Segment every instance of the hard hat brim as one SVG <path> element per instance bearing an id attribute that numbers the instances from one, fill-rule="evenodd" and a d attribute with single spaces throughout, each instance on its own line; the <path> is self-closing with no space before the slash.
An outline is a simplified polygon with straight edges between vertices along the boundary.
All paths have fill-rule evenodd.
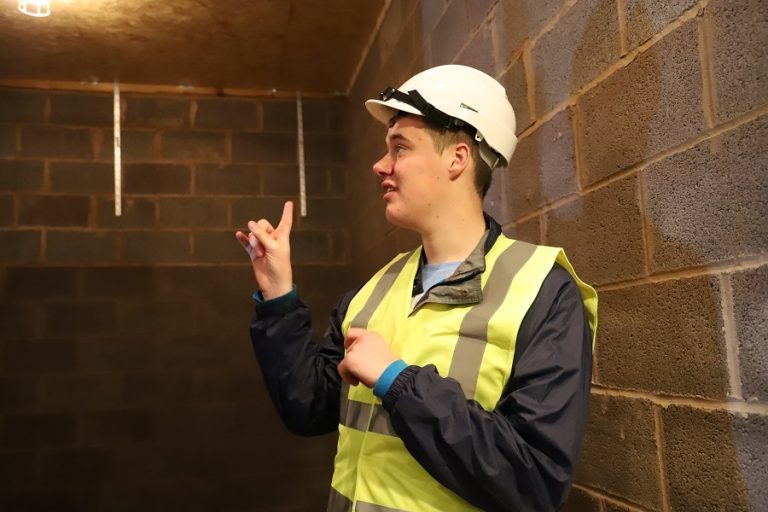
<path id="1" fill-rule="evenodd" d="M 412 106 L 392 98 L 385 102 L 380 100 L 371 99 L 366 101 L 365 104 L 366 108 L 371 115 L 380 122 L 384 124 L 388 124 L 391 118 L 395 116 L 400 111 L 415 115 L 424 116 L 419 110 Z"/>

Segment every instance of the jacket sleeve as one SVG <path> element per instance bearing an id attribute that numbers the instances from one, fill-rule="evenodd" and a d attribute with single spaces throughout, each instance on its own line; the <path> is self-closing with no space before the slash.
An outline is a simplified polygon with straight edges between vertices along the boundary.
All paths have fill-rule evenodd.
<path id="1" fill-rule="evenodd" d="M 348 305 L 355 293 L 353 290 L 342 297 L 330 318 L 329 326 L 319 344 L 312 340 L 310 308 L 294 294 L 289 299 L 258 303 L 250 328 L 251 338 L 256 357 L 259 362 L 266 387 L 279 414 L 289 431 L 299 435 L 312 436 L 334 431 L 338 428 L 341 379 L 336 368 L 344 356 L 343 339 L 341 325 Z"/>
<path id="2" fill-rule="evenodd" d="M 586 425 L 591 375 L 591 335 L 578 287 L 567 272 L 557 264 L 546 278 L 537 297 L 526 315 L 519 331 L 512 375 L 495 410 L 487 412 L 475 400 L 467 400 L 457 381 L 440 376 L 433 365 L 407 367 L 395 380 L 383 401 L 384 408 L 389 411 L 393 427 L 411 454 L 435 479 L 474 505 L 488 511 L 556 511 L 567 498 Z"/>

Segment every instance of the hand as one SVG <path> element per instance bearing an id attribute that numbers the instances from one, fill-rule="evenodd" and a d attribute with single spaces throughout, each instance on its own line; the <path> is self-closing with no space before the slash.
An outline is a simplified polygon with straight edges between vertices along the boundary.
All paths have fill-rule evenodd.
<path id="1" fill-rule="evenodd" d="M 290 243 L 289 238 L 293 220 L 293 205 L 292 201 L 287 201 L 284 206 L 282 217 L 276 229 L 265 219 L 261 219 L 257 222 L 249 221 L 248 226 L 250 233 L 246 235 L 240 231 L 236 232 L 235 236 L 251 259 L 255 278 L 264 298 L 268 300 L 290 292 L 293 285 L 290 257 Z"/>
<path id="2" fill-rule="evenodd" d="M 392 363 L 398 359 L 391 350 L 388 343 L 379 333 L 358 328 L 350 328 L 345 339 L 346 356 L 338 366 L 339 373 L 344 381 L 351 385 L 356 385 L 361 382 L 367 387 L 372 388 L 386 368 Z"/>

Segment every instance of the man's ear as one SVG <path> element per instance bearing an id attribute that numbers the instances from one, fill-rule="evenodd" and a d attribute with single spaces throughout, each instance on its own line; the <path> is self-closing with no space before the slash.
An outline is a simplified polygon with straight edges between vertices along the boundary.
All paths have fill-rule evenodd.
<path id="1" fill-rule="evenodd" d="M 452 159 L 448 169 L 450 178 L 453 180 L 458 178 L 466 171 L 469 166 L 471 151 L 469 145 L 463 142 L 459 142 L 453 146 L 453 148 L 448 150 L 451 151 L 450 156 Z"/>

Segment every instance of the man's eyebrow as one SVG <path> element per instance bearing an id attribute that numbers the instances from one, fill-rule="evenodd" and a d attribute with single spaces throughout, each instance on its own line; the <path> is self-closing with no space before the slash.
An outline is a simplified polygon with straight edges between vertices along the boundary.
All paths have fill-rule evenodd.
<path id="1" fill-rule="evenodd" d="M 412 141 L 400 133 L 398 132 L 392 133 L 394 134 L 388 135 L 385 139 L 385 143 L 387 143 L 397 141 L 411 142 Z"/>

